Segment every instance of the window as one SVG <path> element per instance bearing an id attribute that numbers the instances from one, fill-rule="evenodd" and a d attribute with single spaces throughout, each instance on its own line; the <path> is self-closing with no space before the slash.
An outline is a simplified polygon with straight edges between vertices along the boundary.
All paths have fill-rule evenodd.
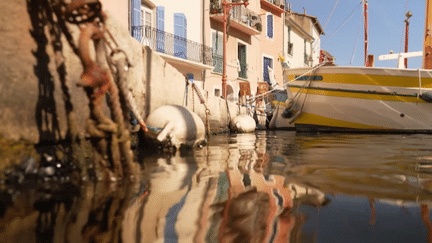
<path id="1" fill-rule="evenodd" d="M 164 23 L 164 7 L 162 6 L 158 6 L 157 5 L 156 10 L 157 16 L 156 14 L 157 22 L 157 31 L 156 38 L 157 46 L 156 51 L 164 53 L 165 51 L 165 42 Z"/>
<path id="2" fill-rule="evenodd" d="M 269 83 L 270 83 L 270 79 L 268 67 L 273 68 L 273 60 L 271 58 L 265 57 L 263 59 L 263 80 Z"/>
<path id="3" fill-rule="evenodd" d="M 307 41 L 305 37 L 304 40 L 304 63 L 307 64 L 308 60 L 307 49 L 306 51 L 307 45 Z"/>
<path id="4" fill-rule="evenodd" d="M 150 12 L 146 11 L 145 14 L 145 20 L 144 25 L 151 27 L 152 26 L 151 21 L 152 23 L 151 19 L 152 15 L 151 17 L 152 14 Z"/>
<path id="5" fill-rule="evenodd" d="M 145 15 L 144 22 L 143 24 L 145 29 L 145 36 L 149 38 L 150 37 L 151 37 L 152 18 L 152 16 L 151 12 L 146 11 L 144 15 Z"/>
<path id="6" fill-rule="evenodd" d="M 267 37 L 269 38 L 273 38 L 273 16 L 272 14 L 268 14 L 267 17 Z"/>
<path id="7" fill-rule="evenodd" d="M 174 16 L 174 56 L 186 59 L 187 57 L 187 26 L 186 16 L 182 13 L 175 13 Z"/>
<path id="8" fill-rule="evenodd" d="M 221 95 L 221 90 L 219 89 L 214 89 L 214 96 L 216 97 L 220 97 Z"/>
<path id="9" fill-rule="evenodd" d="M 213 32 L 212 35 L 212 48 L 213 52 L 212 53 L 214 72 L 222 73 L 223 65 L 223 35 L 217 32 Z"/>
<path id="10" fill-rule="evenodd" d="M 292 56 L 293 54 L 293 43 L 291 41 L 291 26 L 288 26 L 288 40 L 287 53 Z"/>
<path id="11" fill-rule="evenodd" d="M 247 79 L 247 58 L 246 54 L 247 52 L 246 45 L 242 44 L 239 43 L 238 46 L 238 76 L 241 78 Z"/>

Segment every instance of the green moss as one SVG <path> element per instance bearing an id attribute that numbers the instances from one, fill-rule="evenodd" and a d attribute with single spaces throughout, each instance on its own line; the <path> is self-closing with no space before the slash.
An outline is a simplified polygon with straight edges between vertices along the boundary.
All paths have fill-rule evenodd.
<path id="1" fill-rule="evenodd" d="M 34 144 L 25 140 L 21 139 L 17 141 L 8 140 L 0 133 L 0 174 L 3 174 L 3 171 L 7 168 L 14 165 L 20 164 L 23 159 L 29 156 L 34 158 L 39 162 L 39 156 L 34 147 Z"/>

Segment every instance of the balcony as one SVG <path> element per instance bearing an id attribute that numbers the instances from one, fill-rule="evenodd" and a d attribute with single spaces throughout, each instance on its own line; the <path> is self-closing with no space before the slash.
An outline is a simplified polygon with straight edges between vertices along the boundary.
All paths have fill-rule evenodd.
<path id="1" fill-rule="evenodd" d="M 212 48 L 190 40 L 147 26 L 132 26 L 132 36 L 136 38 L 141 44 L 148 46 L 153 50 L 170 56 L 206 65 L 213 66 L 212 53 Z"/>
<path id="2" fill-rule="evenodd" d="M 260 0 L 261 4 L 261 7 L 265 7 L 269 8 L 272 12 L 277 14 L 279 15 L 285 12 L 285 5 L 284 0 Z"/>
<path id="3" fill-rule="evenodd" d="M 260 34 L 262 29 L 260 16 L 256 13 L 250 10 L 244 6 L 234 6 L 230 11 L 230 17 L 229 24 L 230 22 L 230 27 L 238 30 L 249 35 L 255 35 Z M 210 9 L 210 18 L 218 22 L 223 23 L 223 17 L 222 0 L 211 0 Z"/>

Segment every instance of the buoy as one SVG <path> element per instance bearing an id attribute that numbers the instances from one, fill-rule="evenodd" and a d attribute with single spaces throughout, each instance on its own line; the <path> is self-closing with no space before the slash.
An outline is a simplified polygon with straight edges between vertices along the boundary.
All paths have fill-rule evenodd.
<path id="1" fill-rule="evenodd" d="M 181 145 L 192 147 L 201 145 L 206 142 L 205 133 L 205 127 L 203 122 L 197 114 L 184 107 L 176 105 L 165 105 L 158 108 L 149 115 L 146 121 L 147 126 L 150 131 L 145 134 L 151 141 L 167 146 L 173 146 L 179 149 Z"/>
<path id="2" fill-rule="evenodd" d="M 251 132 L 255 131 L 256 127 L 256 123 L 252 116 L 246 115 L 240 115 L 233 118 L 230 123 L 230 129 L 232 132 L 245 133 Z"/>

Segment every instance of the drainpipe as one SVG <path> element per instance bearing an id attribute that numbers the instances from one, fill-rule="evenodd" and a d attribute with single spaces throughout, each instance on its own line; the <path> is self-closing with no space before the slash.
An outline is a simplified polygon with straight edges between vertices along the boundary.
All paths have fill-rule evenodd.
<path id="1" fill-rule="evenodd" d="M 207 1 L 208 0 L 203 0 L 205 1 L 201 1 L 202 6 L 202 19 L 201 17 L 202 25 L 202 58 L 203 62 L 204 62 L 206 56 L 205 49 L 206 45 L 205 32 L 205 25 L 206 21 L 205 8 Z M 203 89 L 206 94 L 205 87 L 206 73 L 206 69 L 204 69 L 203 68 L 202 73 Z M 206 5 L 209 6 L 210 4 Z"/>

